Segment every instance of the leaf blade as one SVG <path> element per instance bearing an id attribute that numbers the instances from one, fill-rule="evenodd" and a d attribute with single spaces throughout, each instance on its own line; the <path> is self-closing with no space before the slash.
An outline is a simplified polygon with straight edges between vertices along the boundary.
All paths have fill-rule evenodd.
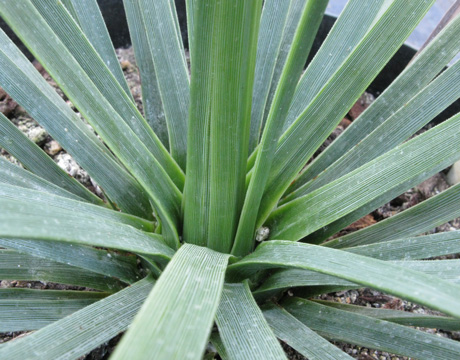
<path id="1" fill-rule="evenodd" d="M 159 93 L 158 84 L 155 68 L 151 55 L 148 42 L 146 35 L 144 22 L 138 1 L 129 1 L 123 0 L 125 10 L 133 48 L 142 83 L 141 92 L 142 90 L 142 101 L 145 119 L 161 141 L 165 147 L 169 150 L 169 139 L 168 130 L 164 114 L 163 104 Z"/>
<path id="2" fill-rule="evenodd" d="M 278 86 L 274 96 L 271 108 L 264 128 L 251 178 L 249 183 L 239 221 L 232 253 L 238 256 L 244 255 L 250 252 L 254 245 L 254 235 L 257 228 L 256 222 L 260 204 L 273 162 L 277 145 L 282 128 L 295 88 L 312 45 L 328 1 L 311 0 L 306 2 L 297 28 L 294 37 L 291 49 L 286 59 L 286 63 L 280 78 Z"/>
<path id="3" fill-rule="evenodd" d="M 460 327 L 460 323 L 458 319 L 443 316 L 419 314 L 406 311 L 393 310 L 389 309 L 373 308 L 346 304 L 342 304 L 326 301 L 315 301 L 319 304 L 363 315 L 396 323 L 402 325 L 429 328 L 436 328 L 451 331 L 457 331 Z"/>
<path id="4" fill-rule="evenodd" d="M 25 201 L 33 203 L 37 206 L 49 206 L 86 215 L 94 216 L 96 218 L 102 218 L 110 221 L 133 226 L 134 228 L 149 232 L 153 232 L 154 228 L 153 223 L 144 219 L 102 207 L 80 201 L 59 196 L 59 195 L 50 194 L 6 184 L 0 183 L 0 198 L 5 199 L 21 201 Z"/>
<path id="5" fill-rule="evenodd" d="M 352 359 L 351 357 L 339 349 L 317 334 L 282 308 L 273 304 L 268 304 L 263 307 L 263 314 L 278 338 L 285 342 L 310 360 L 331 360 Z"/>
<path id="6" fill-rule="evenodd" d="M 55 34 L 32 4 L 28 1 L 11 4 L 0 1 L 0 12 L 28 46 L 31 51 L 44 65 L 69 98 L 95 129 L 122 163 L 137 179 L 154 204 L 163 225 L 162 229 L 166 240 L 171 246 L 177 247 L 179 242 L 177 229 L 179 221 L 180 206 L 182 194 L 157 158 L 153 156 L 147 147 L 124 121 L 88 76 L 71 53 Z"/>
<path id="7" fill-rule="evenodd" d="M 83 199 L 74 194 L 67 191 L 54 184 L 49 182 L 34 174 L 8 161 L 2 157 L 0 157 L 0 181 L 2 185 L 14 186 L 19 188 L 30 189 L 44 193 L 56 195 L 61 197 L 79 201 L 83 200 Z"/>
<path id="8" fill-rule="evenodd" d="M 411 3 L 401 0 L 394 0 L 382 15 L 342 64 L 340 68 L 321 90 L 314 100 L 281 137 L 278 146 L 272 166 L 271 175 L 266 187 L 258 218 L 258 226 L 262 225 L 276 204 L 307 161 L 332 131 L 386 63 L 402 44 L 434 2 L 434 1 Z"/>
<path id="9" fill-rule="evenodd" d="M 168 265 L 133 322 L 129 330 L 122 339 L 120 344 L 112 355 L 113 359 L 124 359 L 128 357 L 134 359 L 200 359 L 203 354 L 210 332 L 224 282 L 224 276 L 228 255 L 221 254 L 205 248 L 184 244 L 178 251 L 176 255 Z M 182 298 L 187 298 L 188 302 L 184 303 Z M 179 333 L 176 329 L 183 329 Z M 151 326 L 153 322 L 157 326 Z"/>
<path id="10" fill-rule="evenodd" d="M 375 128 L 399 109 L 434 78 L 458 51 L 460 45 L 457 34 L 460 21 L 455 22 L 449 25 L 429 46 L 401 74 L 370 106 L 368 110 L 359 117 L 329 146 L 307 167 L 287 192 L 292 192 L 317 175 L 355 145 Z M 412 81 L 417 78 L 417 82 Z"/>
<path id="11" fill-rule="evenodd" d="M 379 17 L 379 13 L 384 3 L 383 1 L 372 1 L 367 3 L 365 7 L 362 7 L 362 2 L 358 0 L 352 0 L 347 2 L 346 6 L 340 14 L 320 48 L 302 76 L 297 87 L 291 104 L 290 105 L 289 113 L 283 127 L 284 132 L 296 120 L 315 97 L 321 89 L 340 67 L 343 62 L 351 52 L 359 43 L 375 21 Z"/>
<path id="12" fill-rule="evenodd" d="M 3 31 L 0 31 L 0 63 L 2 67 L 9 70 L 0 72 L 0 84 L 20 105 L 24 107 L 33 118 L 43 126 L 54 139 L 58 141 L 97 182 L 105 191 L 109 198 L 125 211 L 137 215 L 145 215 L 151 208 L 146 195 L 137 182 L 126 170 L 122 168 L 105 146 L 88 128 L 45 80 L 6 35 Z"/>
<path id="13" fill-rule="evenodd" d="M 96 0 L 83 0 L 85 1 L 65 0 L 65 5 L 89 40 L 117 80 L 129 97 L 133 100 L 132 96 L 120 65 L 107 28 Z"/>
<path id="14" fill-rule="evenodd" d="M 360 230 L 355 233 L 331 241 L 324 244 L 324 246 L 338 248 L 351 247 L 368 244 L 384 242 L 406 237 L 417 235 L 430 230 L 460 216 L 460 209 L 458 209 L 458 202 L 460 199 L 460 183 L 430 198 L 404 211 L 367 228 Z"/>
<path id="15" fill-rule="evenodd" d="M 152 279 L 145 279 L 117 293 L 80 310 L 25 337 L 7 343 L 0 347 L 0 356 L 13 360 L 30 360 L 38 358 L 57 358 L 61 357 L 76 358 L 84 355 L 99 345 L 109 340 L 127 328 L 144 301 L 152 287 Z M 49 343 L 47 347 L 39 346 L 44 343 Z"/>
<path id="16" fill-rule="evenodd" d="M 104 250 L 99 250 L 86 246 L 56 242 L 33 240 L 0 238 L 0 246 L 10 249 L 13 249 L 20 253 L 53 261 L 90 271 L 103 275 L 116 278 L 129 284 L 140 279 L 135 256 L 120 255 L 115 253 Z"/>
<path id="17" fill-rule="evenodd" d="M 69 52 L 69 61 L 75 60 L 88 77 L 85 82 L 89 91 L 97 89 L 95 97 L 102 96 L 108 102 L 106 106 L 111 107 L 118 113 L 120 121 L 126 124 L 132 132 L 127 133 L 124 141 L 133 141 L 136 145 L 140 141 L 155 158 L 173 181 L 179 189 L 183 188 L 184 175 L 147 123 L 138 110 L 133 100 L 120 85 L 106 64 L 74 21 L 63 5 L 51 0 L 35 0 L 33 4 L 53 32 L 48 34 L 49 38 L 57 37 L 63 43 L 54 45 L 62 51 Z M 48 68 L 51 74 L 61 86 L 64 91 L 69 91 L 68 83 L 71 77 L 62 76 L 62 71 L 66 69 L 67 65 L 64 61 L 50 65 L 50 57 L 43 56 L 42 50 L 51 51 L 51 49 L 39 43 L 39 46 L 31 47 L 31 51 L 35 51 L 38 58 L 43 58 L 43 65 Z M 34 38 L 20 27 L 20 24 L 15 23 L 16 29 L 26 40 L 39 41 L 41 39 Z M 87 119 L 91 121 L 102 121 L 94 113 Z M 36 20 L 37 24 L 31 23 L 27 26 L 42 26 L 42 32 L 46 31 L 40 21 Z M 69 95 L 73 95 L 77 106 L 80 99 L 77 94 L 70 91 Z M 82 2 L 78 6 L 86 7 Z M 81 111 L 88 116 L 89 112 Z M 115 130 L 112 123 L 112 132 Z M 107 114 L 111 111 L 104 110 Z M 102 137 L 104 132 L 99 132 Z"/>
<path id="18" fill-rule="evenodd" d="M 460 311 L 458 307 L 458 300 L 460 292 L 460 286 L 442 280 L 437 277 L 428 275 L 383 261 L 320 246 L 286 241 L 277 240 L 264 243 L 257 248 L 255 252 L 229 267 L 228 276 L 244 277 L 264 268 L 290 267 L 306 269 L 337 277 L 402 297 L 433 308 L 458 318 L 460 317 Z"/>
<path id="19" fill-rule="evenodd" d="M 249 137 L 250 105 L 255 62 L 255 45 L 258 27 L 258 18 L 262 2 L 258 1 L 236 3 L 228 0 L 219 3 L 209 0 L 195 3 L 196 28 L 192 66 L 191 101 L 189 122 L 186 195 L 184 202 L 184 238 L 187 242 L 199 245 L 205 245 L 218 251 L 230 252 L 244 195 L 244 183 Z"/>
<path id="20" fill-rule="evenodd" d="M 52 260 L 44 259 L 25 254 L 19 253 L 13 250 L 2 249 L 0 252 L 0 257 L 2 265 L 0 272 L 2 279 L 7 280 L 32 281 L 38 281 L 53 282 L 71 285 L 82 286 L 109 292 L 113 292 L 122 289 L 124 284 L 116 279 L 101 275 L 93 272 L 57 262 Z"/>
<path id="21" fill-rule="evenodd" d="M 140 0 L 139 5 L 141 10 L 147 38 L 156 72 L 158 85 L 165 115 L 166 122 L 168 126 L 170 152 L 181 168 L 185 170 L 187 143 L 187 120 L 189 104 L 189 79 L 182 41 L 178 29 L 174 2 L 169 0 L 148 1 Z"/>
<path id="22" fill-rule="evenodd" d="M 417 137 L 399 146 L 337 180 L 305 196 L 292 201 L 275 210 L 267 222 L 267 226 L 271 229 L 271 237 L 297 240 L 346 215 L 377 198 L 401 184 L 414 186 L 419 176 L 424 179 L 448 166 L 457 160 L 459 154 L 458 143 L 455 139 L 460 121 L 460 113 L 449 120 Z M 326 204 L 319 204 L 316 197 L 324 191 L 329 191 L 337 195 Z M 308 226 L 303 220 L 305 211 L 309 211 L 308 218 Z M 433 141 L 442 145 L 436 148 Z"/>
<path id="23" fill-rule="evenodd" d="M 281 42 L 291 3 L 290 1 L 281 2 L 274 0 L 269 0 L 264 3 L 261 16 L 260 25 L 260 30 L 258 38 L 256 62 L 251 114 L 251 126 L 250 135 L 249 152 L 252 152 L 258 143 L 261 131 L 262 121 L 265 109 L 265 105 L 268 98 L 270 87 L 274 74 L 277 57 L 281 46 Z"/>
<path id="24" fill-rule="evenodd" d="M 347 248 L 346 251 L 371 257 L 375 257 L 384 260 L 412 260 L 452 254 L 460 252 L 460 231 L 451 231 L 423 236 L 392 240 L 386 242 Z"/>
<path id="25" fill-rule="evenodd" d="M 155 257 L 160 261 L 168 261 L 174 252 L 171 248 L 167 246 L 160 235 L 140 231 L 131 226 L 100 219 L 90 215 L 76 214 L 72 212 L 50 206 L 44 207 L 31 202 L 0 199 L 0 203 L 4 212 L 0 220 L 0 236 L 10 238 L 31 239 L 51 241 L 58 241 L 75 244 L 112 248 Z"/>
<path id="26" fill-rule="evenodd" d="M 296 198 L 312 191 L 350 172 L 393 148 L 409 138 L 460 97 L 460 61 L 446 70 L 405 104 L 397 111 L 359 142 L 359 146 L 355 146 L 329 166 L 326 171 L 319 174 L 313 179 L 305 184 L 288 198 Z"/>
<path id="27" fill-rule="evenodd" d="M 4 332 L 34 330 L 41 328 L 101 299 L 109 294 L 103 293 L 84 291 L 35 290 L 27 289 L 13 289 L 0 289 L 0 331 Z M 39 293 L 44 293 L 54 293 L 52 294 L 46 294 L 48 298 L 43 299 Z M 76 297 L 74 293 L 79 293 Z"/>
<path id="28" fill-rule="evenodd" d="M 68 176 L 55 162 L 34 143 L 31 141 L 0 112 L 0 145 L 32 172 L 58 186 L 88 201 L 98 205 L 104 205 L 103 201 L 73 178 Z"/>
<path id="29" fill-rule="evenodd" d="M 331 308 L 298 298 L 283 302 L 285 309 L 305 324 L 326 337 L 362 345 L 368 347 L 417 358 L 432 358 L 448 360 L 457 357 L 460 353 L 460 346 L 457 342 L 388 322 Z M 349 326 L 350 322 L 359 325 L 355 326 Z"/>
<path id="30" fill-rule="evenodd" d="M 252 296 L 247 283 L 241 283 L 239 284 L 228 284 L 224 285 L 221 301 L 216 316 L 216 322 L 219 329 L 219 334 L 225 347 L 227 356 L 231 359 L 258 359 L 262 358 L 273 359 L 286 359 L 285 354 L 263 316 Z"/>

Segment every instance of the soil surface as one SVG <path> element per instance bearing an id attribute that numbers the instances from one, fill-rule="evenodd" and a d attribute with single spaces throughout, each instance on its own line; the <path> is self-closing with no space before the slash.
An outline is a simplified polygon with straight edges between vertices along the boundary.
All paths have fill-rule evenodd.
<path id="1" fill-rule="evenodd" d="M 95 193 L 102 197 L 101 192 L 97 185 L 85 171 L 62 148 L 59 143 L 51 138 L 48 133 L 33 120 L 22 107 L 16 103 L 0 88 L 0 111 L 4 114 L 33 141 L 38 145 L 63 169 Z M 384 219 L 390 217 L 450 187 L 445 180 L 445 172 L 441 172 L 418 186 L 397 197 L 387 204 L 349 226 L 334 236 L 340 236 L 364 228 Z M 371 289 L 360 289 L 321 295 L 319 299 L 336 301 L 341 303 L 430 314 L 439 314 L 416 304 L 387 295 Z M 118 57 L 138 107 L 142 112 L 142 103 L 139 74 L 136 67 L 132 48 L 117 50 Z M 358 101 L 318 151 L 316 155 L 336 139 L 342 131 L 369 106 L 374 99 L 372 95 L 365 93 Z M 354 358 L 364 360 L 386 360 L 409 359 L 384 352 L 337 342 L 333 343 Z M 2 280 L 0 284 L 0 288 L 13 287 L 20 287 L 46 289 L 63 289 L 82 290 L 82 288 L 50 283 Z M 80 359 L 93 360 L 107 359 L 120 338 L 120 335 Z M 431 233 L 450 231 L 460 229 L 460 217 L 429 232 Z M 424 331 L 460 341 L 460 332 L 449 332 L 432 329 L 420 329 Z M 55 89 L 67 102 L 78 113 L 62 92 L 42 67 L 36 63 L 37 68 Z M 15 332 L 0 334 L 0 343 L 24 336 L 26 333 Z M 291 360 L 300 360 L 305 358 L 283 343 L 283 345 Z M 20 166 L 18 162 L 5 151 L 0 148 L 0 155 Z M 459 254 L 441 258 L 460 258 Z"/>

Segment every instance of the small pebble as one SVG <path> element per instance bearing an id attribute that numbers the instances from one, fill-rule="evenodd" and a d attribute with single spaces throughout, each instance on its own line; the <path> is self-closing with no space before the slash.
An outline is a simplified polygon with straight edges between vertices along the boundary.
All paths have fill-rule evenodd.
<path id="1" fill-rule="evenodd" d="M 54 156 L 59 153 L 62 149 L 62 148 L 58 142 L 54 140 L 51 140 L 51 141 L 45 144 L 44 148 L 45 152 L 51 156 Z"/>
<path id="2" fill-rule="evenodd" d="M 86 171 L 82 169 L 72 157 L 69 154 L 65 153 L 64 154 L 60 154 L 55 157 L 55 160 L 60 167 L 77 180 L 84 185 L 91 185 L 90 177 Z"/>
<path id="3" fill-rule="evenodd" d="M 270 231 L 268 227 L 262 227 L 258 229 L 256 233 L 256 241 L 261 242 L 269 238 Z"/>
<path id="4" fill-rule="evenodd" d="M 40 127 L 33 127 L 28 130 L 27 135 L 31 141 L 38 145 L 42 144 L 46 139 L 48 135 L 48 134 L 45 129 L 44 129 Z"/>
<path id="5" fill-rule="evenodd" d="M 127 70 L 132 66 L 131 62 L 127 60 L 124 60 L 120 62 L 122 70 Z"/>

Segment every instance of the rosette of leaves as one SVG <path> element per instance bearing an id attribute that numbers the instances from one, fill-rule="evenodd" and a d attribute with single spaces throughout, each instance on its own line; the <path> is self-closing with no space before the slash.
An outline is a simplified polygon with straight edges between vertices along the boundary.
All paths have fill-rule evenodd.
<path id="1" fill-rule="evenodd" d="M 0 85 L 87 171 L 103 190 L 103 200 L 62 172 L 46 154 L 31 142 L 3 115 L 0 120 L 0 145 L 25 166 L 21 168 L 0 158 L 0 279 L 58 282 L 98 290 L 90 291 L 0 288 L 0 331 L 33 331 L 28 335 L 0 345 L 1 359 L 31 359 L 78 358 L 127 329 L 111 358 L 116 359 L 199 359 L 218 355 L 223 359 L 285 359 L 279 339 L 310 359 L 342 359 L 351 358 L 327 340 L 337 340 L 420 359 L 459 359 L 460 343 L 413 328 L 460 329 L 459 260 L 421 260 L 460 252 L 460 231 L 420 235 L 460 215 L 460 184 L 384 221 L 328 242 L 330 236 L 460 159 L 460 113 L 418 136 L 411 137 L 460 96 L 460 61 L 442 71 L 460 49 L 460 18 L 452 20 L 387 89 L 339 138 L 311 161 L 313 155 L 417 25 L 435 1 L 379 0 L 350 0 L 312 61 L 304 68 L 325 9 L 326 0 L 187 0 L 190 61 L 189 72 L 173 0 L 124 0 L 124 4 L 142 83 L 143 115 L 138 110 L 124 78 L 95 0 L 0 0 L 0 14 L 48 72 L 85 120 L 78 116 L 54 90 L 4 33 L 0 33 Z M 315 300 L 317 294 L 367 287 L 435 309 L 443 314 L 438 316 L 352 306 Z M 286 294 L 293 287 L 297 298 Z"/>

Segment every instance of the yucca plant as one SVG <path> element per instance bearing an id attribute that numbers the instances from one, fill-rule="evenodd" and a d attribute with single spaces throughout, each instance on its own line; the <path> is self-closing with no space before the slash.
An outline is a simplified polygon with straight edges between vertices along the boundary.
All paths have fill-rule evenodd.
<path id="1" fill-rule="evenodd" d="M 63 172 L 41 149 L 26 138 L 5 116 L 0 115 L 0 145 L 24 165 L 24 169 L 0 158 L 0 279 L 48 281 L 99 290 L 91 291 L 0 288 L 0 331 L 38 330 L 0 346 L 0 359 L 76 359 L 127 329 L 111 359 L 199 359 L 218 355 L 223 359 L 285 359 L 279 339 L 310 359 L 345 359 L 350 357 L 326 339 L 332 339 L 420 359 L 459 359 L 460 343 L 412 328 L 417 327 L 460 330 L 460 260 L 422 260 L 460 252 L 460 231 L 420 235 L 460 215 L 460 184 L 399 214 L 359 231 L 327 241 L 335 233 L 460 159 L 460 113 L 416 137 L 410 138 L 460 95 L 460 61 L 441 72 L 460 49 L 460 17 L 450 22 L 379 98 L 320 155 L 310 159 L 432 6 L 435 0 L 350 0 L 312 61 L 303 69 L 328 1 L 322 0 L 187 0 L 190 63 L 189 73 L 173 0 L 124 0 L 124 4 L 142 83 L 143 115 L 138 111 L 120 67 L 95 0 L 0 0 L 0 13 L 73 104 L 84 120 L 62 99 L 4 33 L 0 33 L 0 85 L 75 158 L 103 190 L 103 200 Z M 315 300 L 316 295 L 366 286 L 442 312 L 439 316 L 355 306 Z M 292 287 L 300 297 L 288 296 Z"/>

